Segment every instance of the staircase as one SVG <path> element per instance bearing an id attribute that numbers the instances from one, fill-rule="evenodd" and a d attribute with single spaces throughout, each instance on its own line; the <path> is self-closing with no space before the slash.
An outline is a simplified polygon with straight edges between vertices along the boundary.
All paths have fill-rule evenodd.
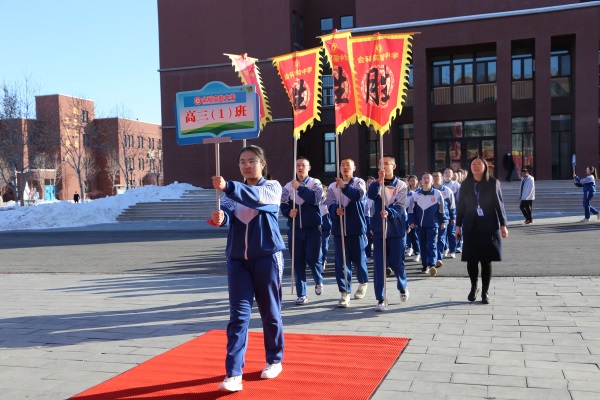
<path id="1" fill-rule="evenodd" d="M 187 190 L 180 199 L 171 199 L 154 202 L 138 203 L 128 208 L 118 217 L 117 221 L 181 220 L 190 221 L 195 220 L 199 221 L 209 219 L 212 211 L 216 209 L 216 194 L 214 189 Z M 534 215 L 553 213 L 565 213 L 574 214 L 583 213 L 582 200 L 582 189 L 574 186 L 572 181 L 564 181 L 536 181 L 536 199 L 533 204 Z M 520 201 L 519 197 L 520 181 L 501 182 L 506 214 L 521 215 L 519 207 Z M 280 221 L 283 225 L 286 221 Z"/>

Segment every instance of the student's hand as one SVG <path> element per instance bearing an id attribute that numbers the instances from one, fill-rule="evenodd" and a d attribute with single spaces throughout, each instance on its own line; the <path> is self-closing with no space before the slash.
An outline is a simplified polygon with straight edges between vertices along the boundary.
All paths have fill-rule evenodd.
<path id="1" fill-rule="evenodd" d="M 414 224 L 410 224 L 410 228 L 413 229 L 415 228 L 415 224 L 413 223 Z"/>
<path id="2" fill-rule="evenodd" d="M 226 189 L 226 182 L 222 176 L 214 176 L 210 179 L 212 179 L 213 188 L 217 190 L 221 190 L 222 191 Z"/>
<path id="3" fill-rule="evenodd" d="M 381 185 L 382 183 L 385 175 L 385 171 L 383 170 L 379 170 L 378 173 L 378 177 L 379 177 L 378 181 Z"/>
<path id="4" fill-rule="evenodd" d="M 301 186 L 299 182 L 296 180 L 292 180 L 291 182 L 291 186 L 296 190 Z"/>
<path id="5" fill-rule="evenodd" d="M 380 212 L 382 218 L 387 218 L 388 216 L 388 212 L 384 210 L 382 210 L 381 213 Z"/>
<path id="6" fill-rule="evenodd" d="M 299 209 L 292 209 L 291 211 L 290 209 L 289 217 L 291 218 L 295 218 L 297 216 L 298 210 Z"/>
<path id="7" fill-rule="evenodd" d="M 457 240 L 462 236 L 461 230 L 461 227 L 457 226 L 456 228 L 455 237 Z"/>
<path id="8" fill-rule="evenodd" d="M 502 238 L 507 238 L 508 236 L 508 230 L 506 226 L 502 226 L 501 228 L 501 232 Z"/>
<path id="9" fill-rule="evenodd" d="M 342 179 L 338 177 L 336 177 L 336 181 L 337 185 L 340 189 L 342 189 L 346 186 L 345 185 Z"/>
<path id="10" fill-rule="evenodd" d="M 224 212 L 221 210 L 216 210 L 212 212 L 211 218 L 213 223 L 217 226 L 221 226 L 224 221 L 225 217 L 224 216 Z"/>
<path id="11" fill-rule="evenodd" d="M 343 216 L 344 214 L 344 209 L 342 208 L 337 208 L 336 210 L 336 214 L 339 216 Z"/>

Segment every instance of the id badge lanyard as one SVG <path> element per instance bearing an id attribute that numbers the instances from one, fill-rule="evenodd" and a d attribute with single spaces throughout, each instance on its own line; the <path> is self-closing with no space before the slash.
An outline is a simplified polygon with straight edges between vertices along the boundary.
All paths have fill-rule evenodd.
<path id="1" fill-rule="evenodd" d="M 480 205 L 480 184 L 476 184 L 476 188 L 477 208 L 477 215 L 481 217 L 481 216 L 485 216 L 484 215 L 483 211 Z"/>

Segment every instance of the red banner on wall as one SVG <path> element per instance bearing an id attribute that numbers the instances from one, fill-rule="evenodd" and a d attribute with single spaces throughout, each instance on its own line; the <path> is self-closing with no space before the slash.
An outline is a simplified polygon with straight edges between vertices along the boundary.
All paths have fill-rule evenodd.
<path id="1" fill-rule="evenodd" d="M 354 63 L 354 70 L 357 83 L 355 92 L 357 101 L 357 119 L 368 126 L 372 125 L 378 133 L 383 134 L 388 131 L 391 123 L 397 111 L 401 114 L 405 87 L 408 83 L 408 65 L 410 61 L 411 34 L 398 34 L 384 35 L 377 34 L 363 37 L 354 37 L 350 39 Z"/>
<path id="2" fill-rule="evenodd" d="M 316 121 L 320 120 L 320 109 L 321 85 L 320 81 L 322 72 L 322 67 L 319 53 L 322 48 L 315 48 L 273 58 L 273 63 L 277 68 L 292 105 L 294 113 L 294 138 L 299 139 L 301 131 L 305 131 Z"/>
<path id="3" fill-rule="evenodd" d="M 343 130 L 356 121 L 357 111 L 355 91 L 354 70 L 353 64 L 352 49 L 350 42 L 351 32 L 345 32 L 339 33 L 335 32 L 321 37 L 325 51 L 332 69 L 333 81 L 333 99 L 334 103 L 336 134 L 341 134 Z"/>
<path id="4" fill-rule="evenodd" d="M 224 54 L 230 58 L 234 67 L 240 78 L 243 84 L 247 85 L 252 84 L 256 87 L 256 91 L 259 96 L 260 110 L 260 124 L 261 130 L 266 125 L 267 121 L 272 119 L 266 93 L 263 87 L 259 69 L 256 65 L 257 59 L 249 57 L 246 54 L 242 55 Z"/>

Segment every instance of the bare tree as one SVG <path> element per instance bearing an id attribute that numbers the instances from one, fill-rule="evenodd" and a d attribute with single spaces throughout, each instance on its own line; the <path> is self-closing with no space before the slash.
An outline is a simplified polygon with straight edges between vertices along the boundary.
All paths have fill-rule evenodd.
<path id="1" fill-rule="evenodd" d="M 32 121 L 35 117 L 35 96 L 39 91 L 39 85 L 33 82 L 30 76 L 24 76 L 23 81 L 10 83 L 3 82 L 0 89 L 0 178 L 3 185 L 11 188 L 15 194 L 15 200 L 19 201 L 19 191 L 17 179 L 17 172 L 22 172 L 28 167 L 27 152 L 27 147 L 30 141 L 30 136 L 35 125 Z M 20 204 L 23 205 L 23 199 Z"/>

